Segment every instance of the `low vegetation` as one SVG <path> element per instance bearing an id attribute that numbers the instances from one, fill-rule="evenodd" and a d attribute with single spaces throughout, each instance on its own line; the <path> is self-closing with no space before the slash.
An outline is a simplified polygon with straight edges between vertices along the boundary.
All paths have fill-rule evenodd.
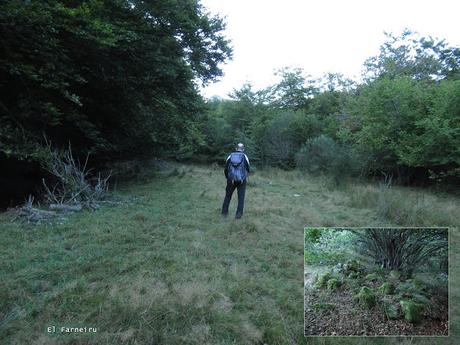
<path id="1" fill-rule="evenodd" d="M 153 342 L 160 344 L 349 344 L 348 340 L 305 339 L 303 335 L 303 229 L 306 224 L 354 226 L 367 222 L 378 225 L 395 223 L 395 219 L 381 218 L 376 207 L 360 208 L 350 205 L 352 185 L 342 189 L 332 188 L 329 179 L 273 169 L 260 171 L 250 177 L 245 214 L 241 221 L 220 218 L 220 207 L 225 192 L 222 169 L 198 166 L 171 165 L 168 169 L 155 172 L 152 179 L 120 185 L 114 193 L 120 202 L 93 211 L 87 210 L 68 215 L 66 220 L 29 224 L 15 220 L 9 212 L 0 214 L 0 276 L 0 342 L 7 344 L 129 344 Z M 349 263 L 344 269 L 351 277 L 336 277 L 335 271 L 330 275 L 338 281 L 337 289 L 318 288 L 319 298 L 312 306 L 319 313 L 343 313 L 343 307 L 327 297 L 331 293 L 339 295 L 347 286 L 356 284 L 357 294 L 364 284 L 353 276 L 366 276 L 358 261 Z M 457 319 L 460 293 L 458 281 L 459 269 L 454 264 L 451 274 L 451 334 L 460 335 L 460 325 Z M 45 328 L 51 325 L 98 327 L 96 335 L 48 334 Z M 446 196 L 426 194 L 444 207 L 442 211 L 458 213 L 460 207 L 457 201 Z M 452 232 L 452 260 L 458 260 L 459 235 L 456 230 Z M 427 340 L 420 338 L 411 340 L 413 344 L 432 344 Z M 439 344 L 455 344 L 454 338 L 439 339 Z M 319 252 L 310 257 L 318 264 L 322 259 Z M 380 344 L 395 344 L 395 339 L 382 339 Z M 318 272 L 329 270 L 329 265 L 318 265 Z M 337 257 L 327 253 L 327 264 Z M 366 344 L 366 340 L 354 339 L 356 344 Z M 403 193 L 407 188 L 395 187 L 395 191 Z M 379 192 L 370 184 L 362 187 Z M 348 262 L 337 253 L 343 266 Z M 372 288 L 375 292 L 381 283 Z M 233 201 L 231 211 L 236 209 Z"/>
<path id="2" fill-rule="evenodd" d="M 355 229 L 323 229 L 321 238 L 315 237 L 314 242 L 308 242 L 316 232 L 312 229 L 305 229 L 305 250 L 306 254 L 315 247 L 342 252 L 341 258 L 350 258 L 333 265 L 330 261 L 325 264 L 325 270 L 317 276 L 314 284 L 305 284 L 305 319 L 305 331 L 307 335 L 448 335 L 448 312 L 447 229 L 413 229 L 383 228 Z M 319 302 L 335 305 L 335 309 L 341 309 L 340 313 L 332 314 L 326 311 L 311 313 L 311 306 Z M 306 255 L 306 271 L 309 272 L 315 264 L 310 261 L 310 256 Z M 430 257 L 425 257 L 425 253 L 430 253 Z M 422 263 L 420 257 L 424 258 Z"/>

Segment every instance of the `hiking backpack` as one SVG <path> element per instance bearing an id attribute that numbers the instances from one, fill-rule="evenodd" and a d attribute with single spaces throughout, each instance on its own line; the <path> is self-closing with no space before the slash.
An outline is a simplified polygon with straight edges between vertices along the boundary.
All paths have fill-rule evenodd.
<path id="1" fill-rule="evenodd" d="M 228 178 L 235 184 L 240 184 L 244 182 L 246 178 L 246 171 L 245 162 L 244 164 L 245 157 L 243 153 L 239 152 L 235 152 L 230 155 L 230 161 L 228 174 Z"/>

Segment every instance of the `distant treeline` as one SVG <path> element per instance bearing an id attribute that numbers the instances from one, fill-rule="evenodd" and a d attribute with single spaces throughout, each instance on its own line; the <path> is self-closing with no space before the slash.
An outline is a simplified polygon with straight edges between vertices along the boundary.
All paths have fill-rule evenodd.
<path id="1" fill-rule="evenodd" d="M 446 42 L 435 39 L 422 37 L 406 29 L 399 37 L 388 33 L 378 56 L 369 58 L 364 64 L 362 81 L 357 83 L 337 74 L 329 74 L 317 80 L 308 76 L 301 69 L 285 68 L 277 71 L 280 80 L 277 84 L 262 90 L 254 91 L 249 83 L 233 93 L 231 100 L 213 99 L 208 104 L 208 111 L 201 120 L 205 141 L 205 149 L 201 150 L 209 157 L 221 158 L 236 140 L 246 142 L 252 160 L 262 165 L 275 165 L 287 169 L 296 167 L 314 172 L 327 172 L 337 177 L 354 175 L 392 177 L 394 182 L 406 183 L 459 182 L 460 173 L 460 48 L 449 47 Z"/>
<path id="2" fill-rule="evenodd" d="M 231 58 L 232 50 L 224 32 L 225 24 L 221 18 L 211 15 L 195 0 L 139 0 L 37 1 L 8 0 L 0 2 L 0 178 L 0 184 L 5 200 L 20 185 L 36 185 L 40 180 L 49 155 L 48 144 L 54 149 L 64 149 L 71 143 L 75 156 L 83 158 L 90 152 L 90 164 L 95 165 L 142 157 L 165 157 L 183 160 L 220 161 L 236 142 L 243 140 L 255 165 L 307 169 L 313 172 L 355 175 L 391 174 L 403 181 L 436 179 L 441 181 L 460 178 L 460 49 L 451 47 L 445 42 L 406 32 L 396 38 L 389 34 L 378 55 L 366 61 L 363 82 L 355 83 L 339 75 L 328 75 L 318 81 L 305 75 L 301 69 L 287 68 L 278 71 L 280 82 L 266 89 L 254 91 L 249 84 L 233 92 L 231 100 L 214 99 L 205 103 L 198 91 L 198 83 L 208 83 L 222 75 L 220 64 Z"/>

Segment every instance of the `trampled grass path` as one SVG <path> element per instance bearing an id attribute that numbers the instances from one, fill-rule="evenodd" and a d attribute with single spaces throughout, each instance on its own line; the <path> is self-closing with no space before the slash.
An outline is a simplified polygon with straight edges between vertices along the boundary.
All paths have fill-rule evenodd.
<path id="1" fill-rule="evenodd" d="M 116 206 L 105 206 L 97 211 L 74 214 L 66 221 L 53 224 L 29 225 L 13 222 L 7 213 L 0 216 L 0 344 L 402 344 L 433 344 L 432 339 L 358 338 L 304 339 L 303 334 L 303 227 L 309 226 L 420 225 L 458 225 L 459 203 L 457 199 L 403 188 L 383 191 L 372 185 L 348 184 L 337 189 L 325 178 L 305 176 L 300 173 L 274 170 L 258 172 L 251 178 L 247 191 L 245 214 L 242 220 L 220 218 L 225 181 L 221 169 L 199 166 L 177 166 L 175 170 L 158 173 L 151 180 L 122 186 L 116 191 L 123 203 Z M 459 313 L 459 267 L 452 264 L 459 261 L 459 235 L 457 230 L 452 232 L 451 283 L 451 338 L 437 339 L 435 344 L 458 344 L 460 332 Z M 48 334 L 47 327 L 52 326 L 97 327 L 97 334 Z M 401 194 L 408 199 L 394 206 Z M 231 212 L 235 211 L 235 200 L 231 200 Z M 382 213 L 382 204 L 389 209 Z"/>

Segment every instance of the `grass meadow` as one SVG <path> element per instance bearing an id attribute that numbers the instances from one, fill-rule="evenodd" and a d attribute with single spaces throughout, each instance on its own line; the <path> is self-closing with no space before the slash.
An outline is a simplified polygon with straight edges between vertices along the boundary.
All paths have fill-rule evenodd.
<path id="1" fill-rule="evenodd" d="M 174 165 L 171 169 L 155 173 L 151 178 L 119 185 L 114 193 L 119 203 L 105 206 L 94 212 L 87 211 L 70 215 L 67 220 L 40 224 L 27 224 L 14 221 L 11 213 L 0 213 L 0 344 L 9 344 L 271 344 L 460 344 L 460 268 L 457 264 L 460 259 L 460 200 L 451 196 L 421 190 L 359 182 L 351 182 L 336 186 L 328 178 L 307 176 L 297 171 L 266 170 L 251 175 L 247 191 L 244 219 L 221 218 L 220 211 L 225 185 L 222 169 L 217 167 Z M 303 279 L 304 272 L 303 237 L 305 226 L 452 226 L 450 268 L 450 338 L 304 338 Z M 75 334 L 47 333 L 47 326 L 97 327 L 97 334 Z M 234 213 L 236 206 L 233 199 L 230 211 Z"/>

